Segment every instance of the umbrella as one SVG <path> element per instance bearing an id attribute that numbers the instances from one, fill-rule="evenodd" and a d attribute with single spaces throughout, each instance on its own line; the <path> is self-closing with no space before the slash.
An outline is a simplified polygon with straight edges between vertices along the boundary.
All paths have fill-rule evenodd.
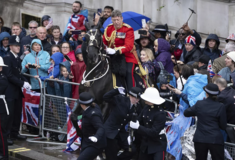
<path id="1" fill-rule="evenodd" d="M 131 11 L 126 11 L 128 12 L 123 12 L 122 14 L 123 18 L 123 22 L 130 25 L 134 30 L 134 31 L 138 30 L 142 28 L 142 19 L 145 19 L 147 23 L 149 20 L 151 19 L 145 16 Z M 111 17 L 110 17 L 104 22 L 103 27 L 105 28 L 110 24 L 112 23 Z"/>

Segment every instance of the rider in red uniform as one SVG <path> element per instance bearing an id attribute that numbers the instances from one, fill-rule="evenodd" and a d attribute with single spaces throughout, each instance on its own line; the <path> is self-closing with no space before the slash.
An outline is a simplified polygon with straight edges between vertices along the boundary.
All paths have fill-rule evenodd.
<path id="1" fill-rule="evenodd" d="M 134 31 L 132 27 L 125 23 L 123 23 L 123 19 L 122 15 L 120 11 L 117 11 L 111 15 L 113 23 L 108 26 L 105 30 L 103 37 L 103 41 L 106 46 L 107 46 L 106 50 L 107 54 L 114 55 L 119 54 L 123 54 L 125 55 L 126 65 L 126 81 L 128 90 L 135 86 L 134 73 L 134 69 L 136 64 L 138 64 L 136 59 L 132 52 L 131 52 L 133 48 L 134 44 Z"/>

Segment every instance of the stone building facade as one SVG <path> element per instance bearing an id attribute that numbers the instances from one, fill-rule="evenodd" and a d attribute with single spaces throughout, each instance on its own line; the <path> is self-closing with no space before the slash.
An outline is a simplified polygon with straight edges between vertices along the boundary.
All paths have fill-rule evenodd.
<path id="1" fill-rule="evenodd" d="M 197 13 L 193 15 L 189 22 L 189 26 L 194 29 L 198 31 L 201 35 L 204 43 L 206 37 L 211 33 L 215 33 L 220 37 L 221 41 L 221 49 L 225 44 L 224 39 L 231 33 L 235 32 L 235 0 L 80 0 L 84 5 L 83 9 L 88 9 L 89 13 L 89 20 L 92 20 L 93 13 L 98 9 L 96 8 L 102 8 L 107 5 L 113 6 L 114 8 L 123 11 L 132 11 L 140 13 L 145 15 L 151 18 L 152 22 L 150 27 L 154 27 L 157 24 L 163 24 L 167 23 L 169 27 L 172 32 L 172 38 L 174 37 L 174 33 L 185 23 L 188 18 L 190 14 L 190 10 L 187 8 L 192 8 Z M 36 16 L 41 17 L 44 15 L 50 15 L 53 19 L 55 25 L 59 25 L 63 31 L 67 23 L 69 17 L 72 13 L 72 4 L 75 0 L 0 0 L 0 16 L 4 18 L 6 26 L 10 26 L 12 22 L 21 20 L 20 21 L 22 24 L 22 13 Z"/>

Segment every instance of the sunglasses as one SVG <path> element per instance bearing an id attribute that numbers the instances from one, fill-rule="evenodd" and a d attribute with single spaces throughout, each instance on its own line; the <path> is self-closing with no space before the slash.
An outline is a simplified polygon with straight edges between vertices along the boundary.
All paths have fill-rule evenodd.
<path id="1" fill-rule="evenodd" d="M 183 33 L 179 33 L 179 35 L 182 35 L 183 36 L 187 34 Z"/>
<path id="2" fill-rule="evenodd" d="M 28 27 L 31 29 L 37 29 L 37 27 Z"/>

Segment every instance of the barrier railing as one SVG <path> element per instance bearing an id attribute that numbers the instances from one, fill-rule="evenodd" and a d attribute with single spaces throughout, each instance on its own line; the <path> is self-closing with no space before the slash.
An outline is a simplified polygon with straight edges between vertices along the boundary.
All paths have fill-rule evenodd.
<path id="1" fill-rule="evenodd" d="M 20 129 L 20 134 L 28 137 L 36 137 L 41 136 L 42 131 L 41 122 L 42 112 L 43 96 L 42 82 L 41 82 L 40 78 L 34 78 L 37 79 L 38 80 L 40 89 L 40 99 L 39 110 L 38 114 L 39 112 L 38 119 L 38 126 L 31 125 L 26 123 L 21 122 Z M 39 130 L 38 134 L 34 135 L 36 134 L 28 134 L 22 133 L 23 129 L 23 124 L 29 126 L 36 128 Z M 33 78 L 35 77 L 34 76 L 24 73 L 23 75 L 26 77 Z"/>
<path id="2" fill-rule="evenodd" d="M 72 85 L 76 85 L 78 86 L 81 84 L 66 81 L 51 79 L 47 79 L 44 81 L 43 92 L 43 108 L 42 117 L 41 138 L 34 139 L 30 139 L 28 140 L 29 142 L 42 143 L 55 144 L 60 145 L 65 143 L 46 141 L 48 142 L 42 141 L 44 140 L 48 140 L 48 136 L 47 133 L 57 133 L 60 140 L 61 141 L 63 141 L 63 139 L 66 139 L 67 129 L 67 111 L 65 101 L 66 101 L 70 108 L 76 109 L 76 104 L 77 99 L 74 99 L 69 97 L 65 97 L 59 94 L 61 90 L 57 90 L 56 87 L 60 87 L 62 85 L 67 84 L 66 89 L 71 88 L 70 92 L 72 95 Z M 54 94 L 53 94 L 47 93 L 49 92 L 47 91 L 52 92 L 48 90 L 49 88 L 53 89 Z"/>
<path id="3" fill-rule="evenodd" d="M 229 153 L 232 159 L 235 159 L 235 143 L 227 142 L 226 141 L 224 146 L 225 148 Z M 227 124 L 227 126 L 234 127 L 235 129 L 235 125 L 229 124 Z M 225 158 L 226 160 L 228 159 L 226 158 Z"/>

